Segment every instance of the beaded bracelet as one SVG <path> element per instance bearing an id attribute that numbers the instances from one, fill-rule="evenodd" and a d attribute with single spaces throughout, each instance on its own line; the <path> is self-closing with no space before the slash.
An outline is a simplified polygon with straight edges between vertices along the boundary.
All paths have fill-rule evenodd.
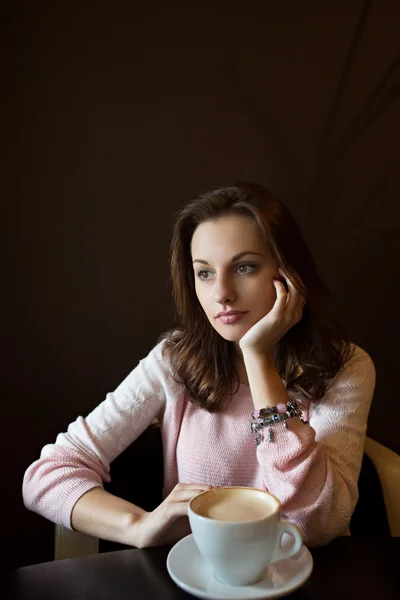
<path id="1" fill-rule="evenodd" d="M 294 401 L 288 401 L 286 405 L 281 403 L 276 406 L 263 408 L 263 409 L 253 411 L 250 422 L 251 426 L 251 431 L 255 436 L 254 440 L 257 447 L 261 442 L 263 437 L 261 433 L 261 429 L 266 426 L 269 426 L 266 442 L 273 442 L 273 436 L 272 425 L 283 421 L 286 429 L 288 429 L 287 420 L 294 417 L 299 417 L 304 424 L 309 424 L 308 421 L 304 421 L 302 418 L 302 411 L 298 403 Z"/>

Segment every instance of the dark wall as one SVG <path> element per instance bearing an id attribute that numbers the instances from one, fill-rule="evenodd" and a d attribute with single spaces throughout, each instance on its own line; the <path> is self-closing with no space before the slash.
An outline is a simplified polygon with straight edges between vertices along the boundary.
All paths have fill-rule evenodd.
<path id="1" fill-rule="evenodd" d="M 3 214 L 4 272 L 2 422 L 3 489 L 8 517 L 1 524 L 11 567 L 52 559 L 53 525 L 23 509 L 20 486 L 24 470 L 70 421 L 96 406 L 153 346 L 158 335 L 171 325 L 172 311 L 167 284 L 167 258 L 173 211 L 200 191 L 243 178 L 264 183 L 289 205 L 303 229 L 320 270 L 333 293 L 336 309 L 355 341 L 371 354 L 379 374 L 368 434 L 399 452 L 398 428 L 392 415 L 397 396 L 399 209 L 399 15 L 397 0 L 370 2 L 327 1 L 234 3 L 204 1 L 200 3 L 38 2 L 5 2 L 2 9 L 3 77 Z"/>

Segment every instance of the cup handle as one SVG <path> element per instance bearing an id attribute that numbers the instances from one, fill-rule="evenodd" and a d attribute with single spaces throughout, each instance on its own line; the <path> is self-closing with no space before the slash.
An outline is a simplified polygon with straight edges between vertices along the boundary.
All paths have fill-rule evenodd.
<path id="1" fill-rule="evenodd" d="M 274 552 L 271 560 L 269 561 L 272 563 L 277 562 L 281 560 L 289 558 L 298 553 L 303 545 L 303 538 L 301 530 L 294 524 L 290 522 L 286 521 L 280 521 L 278 525 L 278 545 Z M 288 534 L 294 538 L 294 543 L 290 547 L 286 549 L 281 547 L 282 538 L 284 533 Z"/>

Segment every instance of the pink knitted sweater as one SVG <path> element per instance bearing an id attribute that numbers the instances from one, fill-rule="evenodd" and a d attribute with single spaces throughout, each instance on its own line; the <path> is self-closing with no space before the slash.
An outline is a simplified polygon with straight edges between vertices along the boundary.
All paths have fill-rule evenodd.
<path id="1" fill-rule="evenodd" d="M 367 420 L 375 384 L 375 370 L 369 355 L 358 347 L 344 369 L 331 382 L 324 396 L 316 406 L 302 398 L 304 417 L 311 425 L 304 424 L 297 418 L 290 419 L 288 431 L 281 422 L 274 427 L 274 441 L 255 446 L 248 421 L 253 407 L 249 385 L 242 384 L 230 401 L 229 409 L 220 413 L 208 413 L 189 402 L 185 388 L 173 380 L 167 356 L 162 358 L 162 341 L 149 354 L 105 400 L 85 418 L 80 417 L 68 427 L 68 431 L 58 435 L 55 444 L 44 445 L 40 458 L 29 467 L 24 475 L 23 492 L 25 507 L 71 529 L 71 512 L 78 499 L 88 490 L 109 480 L 110 463 L 157 418 L 161 425 L 164 455 L 164 495 L 168 494 L 178 482 L 208 484 L 218 486 L 241 485 L 266 489 L 281 500 L 283 516 L 299 525 L 303 531 L 305 543 L 310 546 L 322 545 L 346 531 L 358 497 L 357 483 L 362 460 Z M 132 465 L 132 478 L 136 474 Z"/>

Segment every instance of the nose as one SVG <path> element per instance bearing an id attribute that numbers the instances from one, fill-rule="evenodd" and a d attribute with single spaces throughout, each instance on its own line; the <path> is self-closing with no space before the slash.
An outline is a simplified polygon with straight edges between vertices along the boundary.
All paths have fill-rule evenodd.
<path id="1" fill-rule="evenodd" d="M 229 278 L 230 277 L 220 277 L 215 281 L 214 288 L 214 301 L 218 304 L 220 304 L 224 306 L 232 304 L 236 299 L 237 294 L 233 285 Z"/>

